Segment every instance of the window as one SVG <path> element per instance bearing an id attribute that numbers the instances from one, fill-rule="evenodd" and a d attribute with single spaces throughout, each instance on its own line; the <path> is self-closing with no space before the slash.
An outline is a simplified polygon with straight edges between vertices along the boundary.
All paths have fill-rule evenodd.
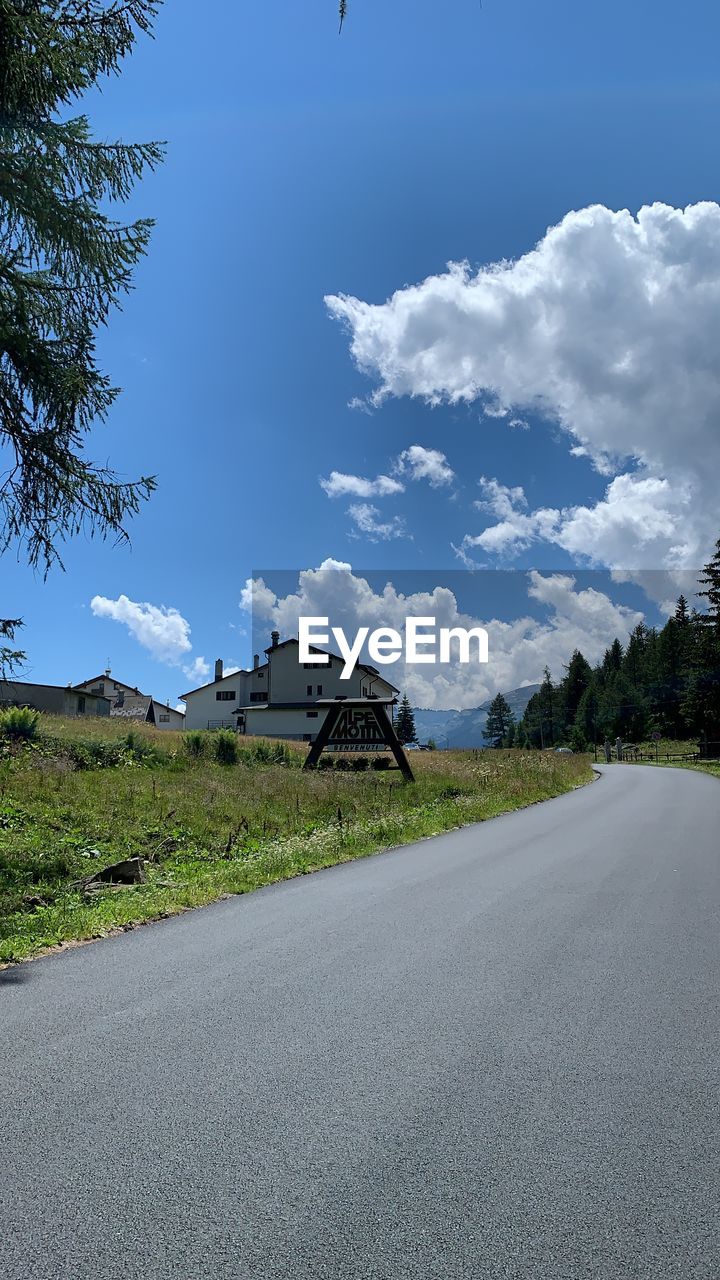
<path id="1" fill-rule="evenodd" d="M 306 717 L 309 718 L 317 718 L 318 716 L 318 712 L 314 711 L 310 711 L 306 712 Z"/>
<path id="2" fill-rule="evenodd" d="M 258 692 L 250 692 L 250 702 L 253 703 L 265 702 L 267 700 L 267 696 L 263 691 Z"/>
<path id="3" fill-rule="evenodd" d="M 96 695 L 100 695 L 104 694 L 104 684 L 100 683 L 97 685 L 92 687 L 90 692 Z"/>
<path id="4" fill-rule="evenodd" d="M 258 679 L 263 679 L 266 673 L 262 670 L 258 670 L 254 673 L 256 674 Z"/>
<path id="5" fill-rule="evenodd" d="M 366 686 L 362 686 L 362 696 L 366 696 L 368 695 L 368 691 Z"/>
<path id="6" fill-rule="evenodd" d="M 78 696 L 78 704 L 77 708 L 78 714 L 84 714 L 85 710 L 86 700 L 84 696 Z"/>
<path id="7" fill-rule="evenodd" d="M 322 696 L 323 690 L 323 686 L 320 684 L 316 686 L 317 690 L 317 694 L 318 696 Z"/>
<path id="8" fill-rule="evenodd" d="M 306 687 L 306 695 L 311 697 L 312 693 L 312 686 L 313 685 L 309 684 Z"/>
<path id="9" fill-rule="evenodd" d="M 169 723 L 170 718 L 169 714 L 160 714 L 159 717 L 159 722 L 165 722 Z"/>
<path id="10" fill-rule="evenodd" d="M 227 691 L 216 691 L 216 701 L 232 701 L 236 699 L 236 691 L 229 690 Z"/>
<path id="11" fill-rule="evenodd" d="M 309 662 L 307 663 L 303 663 L 303 667 L 305 670 L 314 669 L 321 669 L 325 668 L 329 664 L 322 662 Z"/>

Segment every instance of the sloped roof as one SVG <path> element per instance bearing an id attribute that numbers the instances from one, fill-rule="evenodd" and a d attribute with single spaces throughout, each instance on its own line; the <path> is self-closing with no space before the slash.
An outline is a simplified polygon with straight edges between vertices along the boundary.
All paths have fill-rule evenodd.
<path id="1" fill-rule="evenodd" d="M 146 695 L 138 696 L 126 696 L 122 705 L 111 705 L 110 716 L 115 717 L 146 721 L 153 702 L 152 696 Z"/>
<path id="2" fill-rule="evenodd" d="M 177 715 L 183 719 L 185 713 L 179 710 L 175 707 L 169 704 L 160 702 L 154 698 L 152 700 L 156 706 L 163 711 L 167 711 Z"/>
<path id="3" fill-rule="evenodd" d="M 396 692 L 400 691 L 377 669 L 369 664 L 357 663 L 354 669 L 379 678 L 390 688 Z M 345 664 L 345 659 L 332 651 L 321 649 L 315 646 L 309 645 L 308 651 L 315 654 L 327 656 L 334 660 Z M 266 648 L 264 652 L 268 654 L 292 644 L 299 645 L 298 638 L 292 637 Z"/>
<path id="4" fill-rule="evenodd" d="M 136 694 L 140 695 L 141 691 L 135 686 L 130 685 L 111 674 L 104 673 L 73 685 L 72 688 L 77 691 L 85 692 L 85 686 L 99 682 L 104 683 L 117 684 L 119 688 L 130 691 Z M 103 697 L 108 695 L 99 695 Z"/>
<path id="5" fill-rule="evenodd" d="M 183 694 L 179 695 L 182 700 L 194 694 L 212 686 L 237 677 L 253 675 L 258 671 L 263 671 L 267 670 L 269 664 L 266 662 L 256 668 L 248 669 L 238 669 L 228 673 L 224 673 L 220 680 L 213 679 L 205 684 Z"/>
<path id="6" fill-rule="evenodd" d="M 25 689 L 29 688 L 58 690 L 64 692 L 75 692 L 83 696 L 92 698 L 97 701 L 112 701 L 105 695 L 90 693 L 70 685 L 57 685 L 34 681 L 23 681 L 12 679 L 0 680 L 0 686 L 6 689 L 12 688 Z"/>

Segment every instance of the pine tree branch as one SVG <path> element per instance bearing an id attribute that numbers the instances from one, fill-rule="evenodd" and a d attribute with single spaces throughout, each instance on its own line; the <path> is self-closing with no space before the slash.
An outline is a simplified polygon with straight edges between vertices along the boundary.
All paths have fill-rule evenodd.
<path id="1" fill-rule="evenodd" d="M 103 203 L 127 200 L 140 176 L 159 165 L 165 152 L 161 143 L 126 144 L 94 140 L 86 115 L 66 119 L 65 106 L 105 74 L 117 73 L 139 32 L 149 33 L 160 4 L 154 0 L 64 0 L 52 4 L 44 0 L 0 0 L 0 438 L 14 460 L 0 480 L 0 550 L 18 540 L 32 565 L 59 563 L 58 543 L 79 532 L 127 539 L 126 523 L 156 486 L 153 476 L 126 483 L 110 470 L 84 458 L 85 435 L 95 420 L 104 420 L 118 392 L 96 365 L 95 333 L 131 287 L 134 268 L 147 249 L 153 221 L 144 218 L 125 225 L 111 219 Z"/>

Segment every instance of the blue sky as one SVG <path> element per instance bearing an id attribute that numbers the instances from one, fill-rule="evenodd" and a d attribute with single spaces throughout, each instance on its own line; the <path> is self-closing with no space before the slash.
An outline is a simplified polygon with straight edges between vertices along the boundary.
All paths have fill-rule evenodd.
<path id="1" fill-rule="evenodd" d="M 588 386 L 601 402 L 605 365 L 574 372 L 571 390 L 537 379 L 527 401 L 498 419 L 492 389 L 454 400 L 452 371 L 437 367 L 429 404 L 411 352 L 401 374 L 383 377 L 355 310 L 339 325 L 323 301 L 339 293 L 378 306 L 380 360 L 398 361 L 412 343 L 407 331 L 398 349 L 384 303 L 394 292 L 443 275 L 450 260 L 478 268 L 523 257 L 571 212 L 599 205 L 612 212 L 661 203 L 675 210 L 718 199 L 720 178 L 719 10 L 712 4 L 531 2 L 527 0 L 353 0 L 340 39 L 333 0 L 255 5 L 228 0 L 168 0 L 157 21 L 155 41 L 141 40 L 122 75 L 86 102 L 99 137 L 168 140 L 167 163 L 141 184 L 129 209 L 158 219 L 149 255 L 137 273 L 135 291 L 99 341 L 102 363 L 124 390 L 106 427 L 95 432 L 91 452 L 129 475 L 156 471 L 160 489 L 132 525 L 132 549 L 78 540 L 64 549 L 65 569 L 44 582 L 7 553 L 2 563 L 2 612 L 22 616 L 32 678 L 60 683 L 85 679 L 106 665 L 156 695 L 174 699 L 191 684 L 182 671 L 201 655 L 239 665 L 249 659 L 248 619 L 238 607 L 242 585 L 257 567 L 315 567 L 329 557 L 372 569 L 457 569 L 457 548 L 473 563 L 566 571 L 574 565 L 609 564 L 670 569 L 699 563 L 714 539 L 704 480 L 681 465 L 684 423 L 674 410 L 655 450 L 653 411 L 642 401 L 649 425 L 627 434 L 632 399 L 617 409 L 607 436 L 587 416 Z M 177 611 L 190 630 L 189 648 L 148 648 L 111 616 L 94 616 L 90 601 L 121 597 Z M 536 335 L 496 333 L 482 375 L 511 390 L 538 354 Z M 573 224 L 561 242 L 563 272 L 594 267 L 593 288 L 613 264 L 594 249 L 618 228 L 613 222 L 587 231 L 582 253 L 573 257 Z M 385 497 L 327 497 L 318 483 L 333 471 L 365 479 L 394 475 L 404 490 Z M 453 480 L 433 486 L 397 461 L 414 444 L 443 454 Z M 707 218 L 688 230 L 689 258 L 717 282 L 715 227 Z M 682 404 L 693 422 L 711 422 L 715 385 L 695 404 L 675 380 L 659 401 Z M 667 320 L 638 316 L 639 347 L 661 366 Z M 385 384 L 384 399 L 370 413 L 348 406 Z M 704 317 L 696 300 L 684 313 L 688 342 Z M 578 299 L 576 276 L 562 301 L 567 331 Z M 438 352 L 454 341 L 455 321 L 430 335 Z M 648 539 L 632 540 L 660 509 L 666 523 Z M 480 547 L 471 541 L 508 518 L 512 527 Z M 621 461 L 598 459 L 626 436 L 628 453 Z M 618 475 L 625 479 L 609 516 L 606 489 Z M 633 528 L 619 529 L 617 511 L 639 512 Z M 565 370 L 571 358 L 563 346 L 547 358 Z M 704 448 L 700 426 L 688 439 L 689 454 Z M 349 507 L 375 507 L 360 528 Z M 552 272 L 546 263 L 536 288 L 547 295 Z M 369 371 L 358 370 L 349 349 L 352 337 Z M 540 516 L 560 511 L 549 537 Z M 591 457 L 570 453 L 589 439 Z M 497 497 L 502 488 L 522 491 L 522 498 Z M 393 536 L 367 534 L 372 523 Z"/>

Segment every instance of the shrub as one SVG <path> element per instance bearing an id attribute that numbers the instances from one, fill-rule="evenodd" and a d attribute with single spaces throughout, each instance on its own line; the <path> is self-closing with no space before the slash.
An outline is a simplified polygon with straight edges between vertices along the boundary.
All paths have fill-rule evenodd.
<path id="1" fill-rule="evenodd" d="M 220 763 L 226 765 L 231 765 L 237 763 L 239 756 L 237 737 L 232 731 L 226 730 L 220 730 L 215 736 L 213 747 L 215 759 Z"/>
<path id="2" fill-rule="evenodd" d="M 385 756 L 374 756 L 371 761 L 371 766 L 373 770 L 380 771 L 389 770 L 391 763 L 389 757 Z"/>
<path id="3" fill-rule="evenodd" d="M 369 761 L 367 755 L 359 754 L 351 757 L 351 767 L 353 771 L 361 772 L 366 771 L 369 767 Z"/>
<path id="4" fill-rule="evenodd" d="M 246 741 L 243 746 L 241 753 L 242 759 L 250 764 L 255 763 L 270 763 L 270 744 L 262 739 L 257 741 Z"/>
<path id="5" fill-rule="evenodd" d="M 90 753 L 85 743 L 79 742 L 67 744 L 66 752 L 66 756 L 77 770 L 90 769 L 97 766 Z"/>
<path id="6" fill-rule="evenodd" d="M 271 753 L 271 759 L 273 763 L 282 764 L 290 764 L 294 762 L 294 756 L 286 742 L 278 740 L 272 744 Z"/>
<path id="7" fill-rule="evenodd" d="M 205 734 L 200 731 L 192 731 L 185 735 L 183 741 L 184 748 L 188 755 L 193 758 L 198 759 L 204 756 L 206 752 L 207 739 Z"/>
<path id="8" fill-rule="evenodd" d="M 245 738 L 238 752 L 239 757 L 248 764 L 269 764 L 298 765 L 302 763 L 302 758 L 295 754 L 284 740 L 269 741 L 261 739 L 254 740 Z"/>
<path id="9" fill-rule="evenodd" d="M 90 767 L 103 768 L 111 768 L 116 767 L 122 763 L 125 756 L 125 746 L 122 741 L 88 740 L 77 745 L 84 748 L 90 763 Z"/>
<path id="10" fill-rule="evenodd" d="M 42 742 L 46 752 L 58 759 L 63 759 L 71 763 L 76 770 L 116 768 L 128 760 L 127 746 L 124 739 L 115 740 L 81 739 L 66 741 L 48 737 Z"/>
<path id="11" fill-rule="evenodd" d="M 151 764 L 159 763 L 166 758 L 165 754 L 159 750 L 135 729 L 131 728 L 125 736 L 124 745 L 126 750 L 134 760 L 142 763 Z"/>
<path id="12" fill-rule="evenodd" d="M 0 734 L 14 740 L 30 740 L 36 737 L 40 713 L 28 707 L 11 707 L 0 711 Z"/>

